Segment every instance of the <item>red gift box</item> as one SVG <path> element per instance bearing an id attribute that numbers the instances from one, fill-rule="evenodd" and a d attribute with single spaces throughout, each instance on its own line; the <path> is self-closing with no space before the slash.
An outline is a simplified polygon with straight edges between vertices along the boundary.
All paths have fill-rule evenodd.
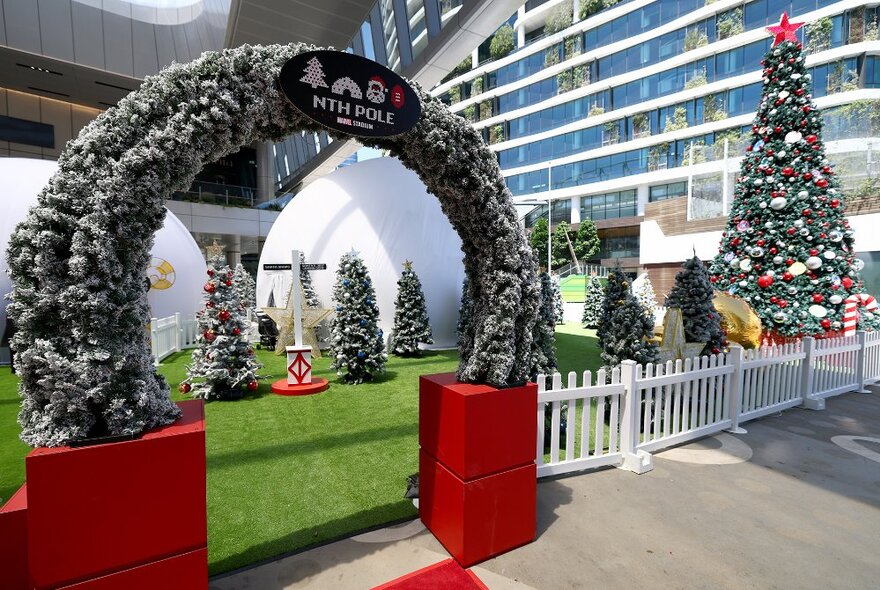
<path id="1" fill-rule="evenodd" d="M 534 540 L 536 532 L 536 473 L 535 458 L 537 386 L 531 383 L 519 387 L 500 389 L 491 386 L 459 383 L 451 373 L 420 377 L 420 464 L 419 497 L 420 517 L 426 526 L 463 567 L 469 566 Z"/>
<path id="2" fill-rule="evenodd" d="M 26 483 L 16 492 L 0 510 L 0 574 L 1 587 L 6 590 L 24 590 L 29 588 L 27 558 L 27 488 Z"/>

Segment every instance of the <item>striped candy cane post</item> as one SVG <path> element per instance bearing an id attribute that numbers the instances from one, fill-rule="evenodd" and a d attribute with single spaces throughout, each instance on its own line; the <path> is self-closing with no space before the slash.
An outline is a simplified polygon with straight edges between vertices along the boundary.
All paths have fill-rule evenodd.
<path id="1" fill-rule="evenodd" d="M 866 294 L 853 294 L 845 300 L 844 321 L 844 327 L 843 332 L 844 336 L 855 334 L 857 326 L 859 313 L 858 308 L 863 306 L 866 311 L 876 312 L 880 307 L 873 296 Z"/>

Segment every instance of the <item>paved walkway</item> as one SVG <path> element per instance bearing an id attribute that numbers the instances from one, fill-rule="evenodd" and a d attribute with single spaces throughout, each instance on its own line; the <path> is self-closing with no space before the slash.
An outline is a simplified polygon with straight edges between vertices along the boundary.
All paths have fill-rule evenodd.
<path id="1" fill-rule="evenodd" d="M 880 388 L 871 395 L 848 394 L 830 399 L 824 412 L 795 409 L 746 424 L 748 435 L 721 434 L 655 455 L 655 470 L 640 477 L 614 468 L 542 482 L 538 488 L 538 541 L 473 568 L 491 590 L 600 588 L 605 589 L 660 588 L 754 588 L 843 589 L 880 588 Z M 448 557 L 441 545 L 416 521 L 349 539 L 212 580 L 210 590 L 277 589 L 365 589 Z"/>

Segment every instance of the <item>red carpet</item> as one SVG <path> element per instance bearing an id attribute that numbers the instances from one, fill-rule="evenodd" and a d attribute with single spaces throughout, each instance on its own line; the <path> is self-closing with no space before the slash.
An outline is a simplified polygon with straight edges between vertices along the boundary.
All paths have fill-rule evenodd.
<path id="1" fill-rule="evenodd" d="M 374 588 L 373 590 L 489 590 L 470 570 L 464 570 L 454 559 L 449 559 L 416 571 Z"/>

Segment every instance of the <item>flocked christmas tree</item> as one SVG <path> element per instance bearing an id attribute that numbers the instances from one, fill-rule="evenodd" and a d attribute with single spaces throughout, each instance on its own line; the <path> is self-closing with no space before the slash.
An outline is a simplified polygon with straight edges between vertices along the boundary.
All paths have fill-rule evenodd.
<path id="1" fill-rule="evenodd" d="M 645 310 L 649 314 L 653 317 L 657 308 L 657 301 L 655 292 L 653 286 L 647 273 L 643 273 L 634 280 L 632 284 L 632 291 L 634 295 Z"/>
<path id="2" fill-rule="evenodd" d="M 727 342 L 721 327 L 721 319 L 712 302 L 714 292 L 707 269 L 698 257 L 694 256 L 682 264 L 682 270 L 675 276 L 675 283 L 666 300 L 666 307 L 680 307 L 686 342 L 705 342 L 707 346 L 702 350 L 702 355 L 717 354 L 727 351 Z"/>
<path id="3" fill-rule="evenodd" d="M 598 277 L 592 275 L 587 278 L 586 297 L 581 323 L 586 328 L 597 328 L 600 324 L 605 297 L 604 288 Z"/>
<path id="4" fill-rule="evenodd" d="M 469 280 L 465 278 L 462 284 L 462 292 L 459 310 L 459 317 L 456 328 L 457 342 L 459 350 L 472 350 L 473 346 L 473 335 L 466 329 L 471 325 L 471 321 L 473 314 L 473 302 L 471 298 Z"/>
<path id="5" fill-rule="evenodd" d="M 608 276 L 605 291 L 601 320 L 597 333 L 599 346 L 602 350 L 601 357 L 606 367 L 613 368 L 617 366 L 624 360 L 633 360 L 641 364 L 656 362 L 658 358 L 657 345 L 649 340 L 653 335 L 654 317 L 647 314 L 631 291 L 629 279 L 618 265 Z"/>
<path id="6" fill-rule="evenodd" d="M 400 356 L 416 356 L 420 354 L 419 343 L 429 344 L 433 343 L 432 333 L 421 283 L 417 275 L 412 269 L 412 262 L 406 261 L 404 265 L 404 269 L 398 282 L 398 290 L 395 305 L 395 312 L 393 329 L 389 339 L 389 350 L 393 353 Z"/>
<path id="7" fill-rule="evenodd" d="M 245 309 L 234 287 L 232 270 L 225 264 L 220 256 L 213 256 L 208 263 L 208 280 L 204 286 L 204 307 L 197 315 L 198 332 L 197 347 L 192 354 L 192 361 L 187 367 L 187 378 L 180 386 L 180 391 L 204 399 L 239 399 L 245 390 L 252 391 L 257 389 L 257 371 L 261 366 L 246 338 L 247 328 Z"/>
<path id="8" fill-rule="evenodd" d="M 316 308 L 320 307 L 320 300 L 313 286 L 310 272 L 302 267 L 305 262 L 304 253 L 301 251 L 299 255 L 301 267 L 300 268 L 300 280 L 304 296 L 306 306 L 310 308 Z"/>
<path id="9" fill-rule="evenodd" d="M 561 290 L 561 283 L 558 276 L 555 275 L 551 277 L 551 286 L 553 294 L 554 305 L 555 323 L 558 324 L 564 324 L 564 303 Z"/>
<path id="10" fill-rule="evenodd" d="M 331 358 L 338 375 L 350 383 L 360 383 L 371 380 L 384 371 L 387 355 L 385 350 L 382 330 L 378 328 L 379 308 L 375 299 L 375 291 L 366 267 L 356 252 L 352 251 L 342 256 L 337 271 L 337 279 L 333 292 L 336 312 L 331 327 Z"/>
<path id="11" fill-rule="evenodd" d="M 255 292 L 256 284 L 250 273 L 246 270 L 242 264 L 238 264 L 233 273 L 233 286 L 240 301 L 245 308 L 253 308 L 255 305 Z"/>
<path id="12" fill-rule="evenodd" d="M 550 374 L 555 370 L 557 363 L 555 348 L 555 331 L 556 319 L 552 281 L 545 271 L 539 275 L 541 286 L 541 304 L 539 308 L 537 321 L 533 329 L 533 348 L 534 354 L 532 374 Z"/>
<path id="13" fill-rule="evenodd" d="M 801 23 L 789 23 L 784 13 L 780 25 L 767 28 L 776 38 L 763 61 L 763 93 L 752 128 L 752 137 L 737 181 L 729 218 L 719 251 L 710 269 L 711 277 L 717 288 L 729 291 L 748 302 L 768 329 L 778 337 L 821 335 L 841 329 L 846 298 L 864 291 L 859 272 L 864 264 L 853 256 L 853 232 L 844 213 L 844 200 L 821 138 L 822 118 L 811 98 L 811 82 L 802 48 L 794 33 Z M 860 320 L 860 328 L 873 327 L 878 321 L 865 313 Z"/>

